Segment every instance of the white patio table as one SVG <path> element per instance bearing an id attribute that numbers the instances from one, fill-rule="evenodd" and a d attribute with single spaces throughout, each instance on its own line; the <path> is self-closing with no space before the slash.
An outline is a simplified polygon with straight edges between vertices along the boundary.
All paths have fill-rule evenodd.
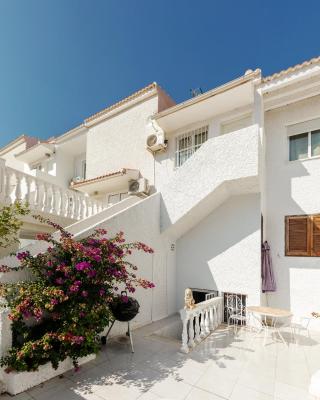
<path id="1" fill-rule="evenodd" d="M 264 340 L 263 345 L 265 345 L 268 334 L 270 328 L 274 330 L 278 335 L 282 342 L 287 345 L 287 343 L 284 339 L 280 331 L 280 327 L 285 325 L 280 323 L 282 319 L 288 319 L 294 315 L 290 312 L 292 311 L 281 309 L 268 307 L 258 306 L 248 306 L 246 309 L 249 314 L 251 314 L 257 321 L 258 317 L 256 316 L 260 316 L 259 322 L 261 323 L 260 333 L 262 328 L 264 331 Z"/>

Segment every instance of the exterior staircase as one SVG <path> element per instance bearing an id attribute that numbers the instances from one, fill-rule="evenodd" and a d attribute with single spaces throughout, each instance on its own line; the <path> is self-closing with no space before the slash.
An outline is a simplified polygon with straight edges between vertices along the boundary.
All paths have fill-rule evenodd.
<path id="1" fill-rule="evenodd" d="M 259 161 L 260 145 L 258 124 L 249 127 L 210 139 L 201 146 L 175 173 L 161 192 L 161 232 L 167 232 L 176 239 L 194 226 L 229 197 L 237 194 L 256 193 L 260 191 L 259 178 Z"/>

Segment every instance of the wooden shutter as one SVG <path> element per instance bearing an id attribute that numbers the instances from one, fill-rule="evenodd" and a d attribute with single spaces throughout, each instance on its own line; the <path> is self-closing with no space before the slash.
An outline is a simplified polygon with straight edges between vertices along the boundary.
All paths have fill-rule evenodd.
<path id="1" fill-rule="evenodd" d="M 286 217 L 286 256 L 311 256 L 311 220 L 309 216 L 303 216 L 290 216 Z M 319 234 L 318 242 L 320 251 L 320 236 Z M 320 218 L 319 221 L 320 224 Z"/>
<path id="2" fill-rule="evenodd" d="M 318 216 L 313 216 L 311 217 L 312 225 L 312 242 L 311 244 L 312 256 L 320 256 L 320 216 L 316 215 Z"/>

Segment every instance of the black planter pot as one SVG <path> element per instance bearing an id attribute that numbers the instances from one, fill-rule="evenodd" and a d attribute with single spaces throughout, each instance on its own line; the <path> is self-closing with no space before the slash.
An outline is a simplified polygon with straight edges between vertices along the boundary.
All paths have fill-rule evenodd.
<path id="1" fill-rule="evenodd" d="M 140 306 L 137 300 L 132 297 L 128 297 L 126 292 L 121 292 L 121 295 L 125 296 L 129 299 L 127 300 L 129 301 L 125 302 L 120 297 L 112 302 L 110 305 L 110 309 L 115 319 L 116 320 L 124 322 L 127 322 L 131 320 L 138 314 Z"/>

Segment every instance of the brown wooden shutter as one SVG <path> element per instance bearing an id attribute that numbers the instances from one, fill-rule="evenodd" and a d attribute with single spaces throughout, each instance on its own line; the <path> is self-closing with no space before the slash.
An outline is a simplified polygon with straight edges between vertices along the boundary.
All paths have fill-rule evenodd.
<path id="1" fill-rule="evenodd" d="M 303 216 L 290 216 L 286 217 L 286 256 L 311 256 L 311 219 L 307 216 Z M 320 244 L 320 235 L 319 237 L 319 246 Z"/>
<path id="2" fill-rule="evenodd" d="M 311 217 L 312 223 L 312 241 L 311 246 L 312 252 L 312 256 L 320 256 L 320 216 L 313 216 Z"/>

